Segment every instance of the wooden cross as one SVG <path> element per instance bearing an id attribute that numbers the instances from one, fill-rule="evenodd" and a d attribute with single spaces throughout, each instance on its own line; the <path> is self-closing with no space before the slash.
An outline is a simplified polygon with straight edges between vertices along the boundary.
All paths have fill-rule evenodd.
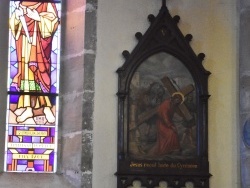
<path id="1" fill-rule="evenodd" d="M 165 88 L 167 89 L 171 96 L 172 96 L 172 94 L 176 92 L 180 92 L 185 96 L 186 96 L 191 93 L 194 89 L 194 85 L 190 84 L 178 91 L 173 84 L 170 79 L 166 76 L 161 79 L 161 80 Z M 140 125 L 149 119 L 157 113 L 159 106 L 156 107 L 146 112 L 144 112 L 139 115 L 138 114 L 138 119 L 136 123 L 135 127 L 130 127 L 130 131 L 131 130 L 138 128 L 139 126 Z M 181 103 L 176 110 L 176 114 L 177 113 L 185 119 L 185 120 L 190 121 L 193 117 L 184 103 Z"/>
<path id="2" fill-rule="evenodd" d="M 193 118 L 188 109 L 184 103 L 181 103 L 178 107 L 176 112 L 188 121 L 192 119 Z M 166 88 L 169 92 L 172 97 L 173 92 L 174 93 L 179 91 L 174 87 L 174 85 L 173 84 L 168 77 L 165 76 L 165 77 L 161 79 L 162 82 Z M 191 84 L 189 84 L 189 85 L 185 87 L 178 92 L 180 92 L 185 96 L 186 96 L 191 93 L 194 89 L 194 86 Z"/>

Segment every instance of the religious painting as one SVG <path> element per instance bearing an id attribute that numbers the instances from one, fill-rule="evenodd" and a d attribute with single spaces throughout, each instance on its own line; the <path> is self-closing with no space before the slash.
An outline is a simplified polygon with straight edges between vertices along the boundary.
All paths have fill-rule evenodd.
<path id="1" fill-rule="evenodd" d="M 150 26 L 144 34 L 138 32 L 134 35 L 139 42 L 131 52 L 124 50 L 122 54 L 125 60 L 124 64 L 117 69 L 118 77 L 118 90 L 117 94 L 118 98 L 118 122 L 117 173 L 117 188 L 124 188 L 133 187 L 137 181 L 141 187 L 154 188 L 159 187 L 160 185 L 178 188 L 186 187 L 187 183 L 192 182 L 194 187 L 198 187 L 209 188 L 209 177 L 211 176 L 209 172 L 208 151 L 208 100 L 210 96 L 208 93 L 208 78 L 210 74 L 203 66 L 202 62 L 205 57 L 204 53 L 195 54 L 190 45 L 192 38 L 191 34 L 183 35 L 177 25 L 180 18 L 178 15 L 172 17 L 166 5 L 166 1 L 162 0 L 162 6 L 159 13 L 156 17 L 152 14 L 148 16 Z"/>
<path id="2" fill-rule="evenodd" d="M 57 140 L 58 104 L 59 82 L 60 61 L 59 63 L 60 53 L 60 35 L 61 31 L 60 26 L 61 8 L 61 4 L 59 0 L 41 1 L 34 0 L 32 1 L 10 1 L 9 34 L 9 57 L 8 98 L 8 106 L 6 122 L 5 171 L 12 172 L 45 172 L 50 173 L 56 171 L 57 145 Z"/>
<path id="3" fill-rule="evenodd" d="M 129 153 L 132 158 L 139 159 L 152 159 L 156 160 L 183 159 L 192 158 L 197 155 L 196 150 L 196 125 L 197 121 L 196 104 L 196 94 L 194 81 L 190 73 L 184 65 L 175 56 L 162 52 L 154 55 L 145 60 L 136 70 L 132 78 L 129 91 L 129 133 Z"/>

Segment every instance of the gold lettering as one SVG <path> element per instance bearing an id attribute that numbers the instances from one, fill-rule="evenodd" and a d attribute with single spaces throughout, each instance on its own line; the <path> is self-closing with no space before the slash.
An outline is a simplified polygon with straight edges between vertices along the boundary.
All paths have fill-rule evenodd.
<path id="1" fill-rule="evenodd" d="M 45 131 L 29 131 L 21 130 L 17 130 L 16 133 L 17 136 L 47 136 L 47 132 Z"/>
<path id="2" fill-rule="evenodd" d="M 30 159 L 28 160 L 36 159 L 47 160 L 49 159 L 49 155 L 37 154 L 13 154 L 13 159 Z"/>
<path id="3" fill-rule="evenodd" d="M 183 168 L 198 168 L 198 165 L 194 164 L 185 164 L 184 163 Z"/>
<path id="4" fill-rule="evenodd" d="M 161 168 L 169 168 L 171 166 L 169 164 L 165 163 L 158 163 L 158 167 Z"/>
<path id="5" fill-rule="evenodd" d="M 156 163 L 144 163 L 144 167 L 153 168 L 157 167 L 156 166 Z"/>
<path id="6" fill-rule="evenodd" d="M 176 168 L 176 164 L 172 163 L 170 164 L 170 168 Z"/>
<path id="7" fill-rule="evenodd" d="M 182 164 L 181 163 L 177 163 L 177 168 L 182 169 Z"/>
<path id="8" fill-rule="evenodd" d="M 175 163 L 160 162 L 146 163 L 141 163 L 131 162 L 130 165 L 131 168 L 143 168 L 141 167 L 146 168 L 166 168 L 181 169 L 179 170 L 184 169 L 193 169 L 198 168 L 198 165 L 196 164 L 191 164 Z"/>
<path id="9" fill-rule="evenodd" d="M 132 162 L 131 161 L 130 166 L 131 168 L 135 167 L 134 168 L 136 167 L 139 168 L 143 167 L 143 164 L 141 163 L 136 163 Z"/>

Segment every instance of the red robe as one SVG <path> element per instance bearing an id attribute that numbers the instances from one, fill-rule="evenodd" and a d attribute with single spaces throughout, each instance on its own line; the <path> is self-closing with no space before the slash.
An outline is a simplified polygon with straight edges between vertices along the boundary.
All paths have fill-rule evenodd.
<path id="1" fill-rule="evenodd" d="M 171 106 L 171 102 L 170 99 L 166 99 L 159 107 L 157 115 L 158 117 L 156 124 L 157 126 L 157 140 L 156 145 L 154 149 L 154 154 L 159 155 L 164 155 L 176 150 L 179 150 L 180 148 L 177 131 L 176 132 L 175 126 L 172 121 L 173 116 L 175 112 L 175 108 Z"/>
<path id="2" fill-rule="evenodd" d="M 30 37 L 33 37 L 34 34 L 36 34 L 36 45 L 32 45 L 30 52 L 29 65 L 30 69 L 34 72 L 35 80 L 38 85 L 40 85 L 42 92 L 50 92 L 50 60 L 50 56 L 52 44 L 52 34 L 44 38 L 42 32 L 46 32 L 39 27 L 39 22 L 29 18 L 28 16 L 24 15 L 25 21 L 26 21 Z M 52 16 L 48 14 L 46 16 L 48 3 L 23 2 L 22 1 L 21 5 L 34 9 L 45 18 L 53 20 L 58 16 L 56 15 Z M 22 48 L 23 46 L 22 35 L 25 35 L 25 30 L 24 32 L 23 27 L 21 33 L 16 42 L 17 52 L 17 56 L 18 62 L 22 63 Z M 24 76 L 21 69 L 22 65 L 20 65 L 18 75 L 14 78 L 14 82 L 16 81 L 20 88 L 20 83 Z M 57 28 L 58 22 L 52 26 L 55 26 L 49 32 L 54 33 Z M 54 9 L 54 13 L 57 13 L 55 5 L 51 4 Z M 26 12 L 25 8 L 23 12 Z M 36 23 L 36 28 L 34 27 Z M 18 28 L 18 26 L 15 27 Z M 18 78 L 18 80 L 15 79 Z"/>
<path id="3" fill-rule="evenodd" d="M 52 39 L 54 34 L 57 29 L 59 22 L 56 7 L 54 3 L 49 3 L 27 2 L 23 1 L 20 5 L 24 12 L 24 18 L 27 25 L 28 30 L 28 34 L 32 42 L 28 44 L 27 36 L 21 21 L 17 19 L 15 13 L 13 13 L 10 19 L 10 26 L 13 36 L 16 41 L 16 46 L 18 66 L 18 71 L 13 80 L 12 85 L 16 86 L 19 90 L 27 92 L 40 92 L 49 93 L 51 88 L 51 57 Z M 21 96 L 18 103 L 18 107 L 25 107 L 30 106 L 34 107 L 47 106 L 51 106 L 49 100 L 42 96 L 38 96 L 38 100 L 34 98 L 29 100 L 25 99 Z M 37 21 L 30 18 L 26 15 L 27 11 L 27 8 L 37 11 L 41 20 Z M 28 63 L 28 69 L 26 66 Z"/>

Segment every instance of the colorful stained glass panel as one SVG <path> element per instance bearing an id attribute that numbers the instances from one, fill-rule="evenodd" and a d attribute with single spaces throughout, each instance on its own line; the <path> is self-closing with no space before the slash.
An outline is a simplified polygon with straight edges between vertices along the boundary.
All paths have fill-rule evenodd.
<path id="1" fill-rule="evenodd" d="M 18 116 L 28 112 L 25 108 L 18 108 L 18 103 L 23 100 L 19 99 L 22 98 L 26 97 L 22 95 L 17 95 L 11 94 L 7 97 L 9 97 L 9 107 L 7 111 L 8 119 L 8 123 L 10 124 L 14 124 L 23 125 L 21 124 L 32 126 L 43 126 L 41 125 L 48 126 L 55 126 L 56 124 L 57 105 L 57 97 L 55 96 L 34 96 L 28 95 L 28 97 L 34 98 L 34 100 L 38 97 L 48 98 L 46 99 L 50 101 L 51 105 L 50 109 L 51 115 L 51 117 L 47 116 L 47 118 L 45 113 L 46 107 L 41 107 L 39 105 L 37 109 L 34 102 L 32 105 L 31 111 L 31 115 L 27 114 L 24 120 L 21 122 L 17 120 Z M 52 118 L 53 120 L 50 119 Z"/>
<path id="2" fill-rule="evenodd" d="M 37 172 L 50 173 L 56 171 L 57 145 L 57 137 L 58 125 L 57 127 L 58 107 L 59 77 L 60 65 L 60 27 L 61 5 L 59 0 L 43 1 L 10 1 L 9 36 L 9 58 L 8 95 L 8 106 L 6 122 L 5 171 L 12 172 Z"/>
<path id="3" fill-rule="evenodd" d="M 13 126 L 9 125 L 8 129 L 7 142 L 7 149 L 6 158 L 7 156 L 6 163 L 7 171 L 24 172 L 53 172 L 55 167 L 56 147 L 55 136 L 56 138 L 57 133 L 55 128 L 47 127 L 35 127 Z"/>
<path id="4" fill-rule="evenodd" d="M 38 86 L 42 89 L 46 88 L 46 91 L 52 93 L 58 93 L 59 89 L 56 74 L 60 68 L 59 64 L 60 50 L 60 31 L 61 33 L 60 24 L 60 4 L 48 3 L 36 3 L 39 4 L 47 4 L 56 6 L 46 6 L 51 9 L 54 8 L 54 14 L 56 14 L 52 20 L 50 20 L 43 18 L 40 22 L 36 22 L 32 25 L 33 24 L 25 24 L 27 29 L 25 30 L 21 22 L 22 19 L 19 20 L 19 26 L 17 23 L 16 25 L 15 12 L 19 3 L 20 7 L 20 1 L 12 1 L 10 11 L 10 27 L 9 50 L 9 76 L 8 91 L 12 91 L 15 86 L 17 90 L 24 91 L 24 84 L 28 82 L 23 80 L 36 80 Z M 24 71 L 28 69 L 35 74 L 33 79 L 30 73 L 25 76 Z M 32 92 L 32 90 L 25 90 L 25 92 Z M 53 88 L 49 88 L 52 83 Z M 51 16 L 49 13 L 45 16 Z M 28 3 L 34 4 L 34 2 L 30 2 Z M 20 17 L 25 18 L 25 15 Z M 25 39 L 26 43 L 22 41 Z M 42 11 L 44 11 L 42 6 Z M 29 31 L 26 30 L 29 28 Z M 24 34 L 24 37 L 21 35 Z"/>

